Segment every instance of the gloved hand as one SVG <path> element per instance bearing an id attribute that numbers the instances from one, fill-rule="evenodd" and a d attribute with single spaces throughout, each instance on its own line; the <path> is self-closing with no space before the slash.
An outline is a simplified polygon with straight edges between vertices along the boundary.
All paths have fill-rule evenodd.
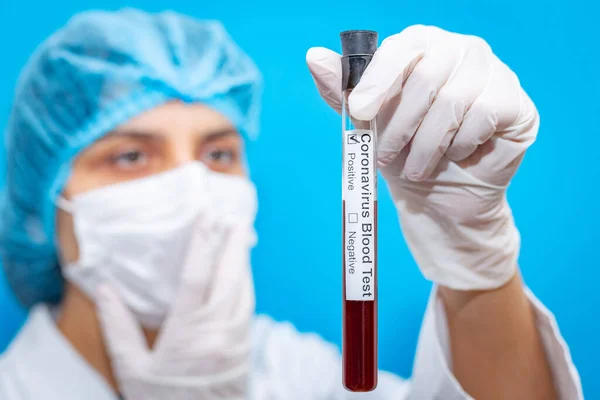
<path id="1" fill-rule="evenodd" d="M 506 188 L 517 169 L 527 148 L 534 142 L 539 126 L 539 118 L 535 106 L 521 87 L 517 76 L 493 54 L 488 44 L 480 38 L 452 33 L 430 26 L 413 26 L 384 40 L 349 99 L 349 111 L 357 120 L 370 120 L 376 117 L 379 131 L 378 162 L 396 205 L 405 238 L 412 253 L 426 278 L 448 287 L 461 290 L 496 288 L 507 282 L 516 272 L 520 241 L 506 197 Z M 341 64 L 339 55 L 325 48 L 311 48 L 307 54 L 307 61 L 320 93 L 328 104 L 339 111 L 341 107 Z"/>
<path id="2" fill-rule="evenodd" d="M 125 400 L 154 400 L 245 399 L 247 395 L 251 342 L 251 325 L 255 302 L 249 262 L 249 252 L 254 237 L 249 224 L 228 228 L 217 222 L 200 224 L 190 245 L 189 255 L 183 269 L 178 297 L 162 327 L 153 349 L 149 349 L 137 321 L 114 289 L 108 286 L 100 287 L 96 301 L 114 373 Z"/>

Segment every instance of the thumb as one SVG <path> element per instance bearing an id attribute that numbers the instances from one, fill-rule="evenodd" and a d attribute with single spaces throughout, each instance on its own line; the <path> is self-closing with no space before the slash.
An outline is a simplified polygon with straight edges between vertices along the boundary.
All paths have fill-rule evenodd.
<path id="1" fill-rule="evenodd" d="M 96 299 L 96 303 L 99 317 L 108 351 L 111 357 L 111 363 L 118 377 L 128 376 L 134 374 L 138 369 L 140 364 L 144 364 L 148 361 L 150 354 L 144 337 L 141 328 L 131 312 L 123 302 L 115 289 L 106 284 L 98 288 Z"/>
<path id="2" fill-rule="evenodd" d="M 309 49 L 306 55 L 306 61 L 321 97 L 334 109 L 339 113 L 342 107 L 341 94 L 342 74 L 341 57 L 337 52 L 321 47 L 314 47 Z"/>

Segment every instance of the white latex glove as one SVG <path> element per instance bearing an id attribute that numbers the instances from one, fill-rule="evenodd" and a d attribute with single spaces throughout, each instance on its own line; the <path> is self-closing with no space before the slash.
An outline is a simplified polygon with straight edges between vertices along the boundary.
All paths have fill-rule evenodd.
<path id="1" fill-rule="evenodd" d="M 202 223 L 196 231 L 195 238 L 191 241 L 189 256 L 184 266 L 178 296 L 160 332 L 153 349 L 148 348 L 141 328 L 116 291 L 105 285 L 98 290 L 97 305 L 114 373 L 125 400 L 166 400 L 243 399 L 247 397 L 251 341 L 251 323 L 254 312 L 255 299 L 249 263 L 249 253 L 253 238 L 249 225 L 226 229 L 219 223 Z"/>
<path id="2" fill-rule="evenodd" d="M 430 26 L 413 26 L 384 40 L 357 86 L 349 97 L 349 108 L 352 116 L 360 120 L 370 120 L 376 117 L 379 131 L 378 161 L 396 205 L 405 238 L 412 253 L 426 278 L 453 289 L 488 289 L 498 287 L 507 282 L 516 272 L 520 241 L 506 197 L 506 188 L 517 169 L 527 148 L 534 142 L 539 126 L 539 118 L 535 106 L 521 87 L 517 76 L 493 54 L 488 44 L 480 38 L 452 33 Z M 339 111 L 341 107 L 341 56 L 322 47 L 308 50 L 307 61 L 320 93 L 329 105 Z"/>

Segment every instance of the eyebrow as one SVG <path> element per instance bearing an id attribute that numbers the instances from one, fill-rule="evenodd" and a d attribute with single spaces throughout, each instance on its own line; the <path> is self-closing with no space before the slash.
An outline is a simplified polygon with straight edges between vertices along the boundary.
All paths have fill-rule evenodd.
<path id="1" fill-rule="evenodd" d="M 116 137 L 126 137 L 145 140 L 150 141 L 159 141 L 164 140 L 164 136 L 157 132 L 151 132 L 139 130 L 129 129 L 123 129 L 121 130 L 116 130 L 111 132 L 100 139 L 101 140 L 108 139 Z"/>
<path id="2" fill-rule="evenodd" d="M 206 143 L 212 141 L 227 137 L 235 136 L 239 136 L 239 134 L 237 130 L 232 127 L 229 127 L 218 130 L 216 130 L 202 137 L 202 141 Z"/>
<path id="3" fill-rule="evenodd" d="M 134 129 L 124 129 L 122 130 L 116 130 L 103 137 L 101 140 L 113 137 L 127 137 L 140 139 L 150 141 L 161 141 L 166 138 L 159 132 L 145 131 Z M 239 135 L 238 131 L 232 127 L 228 127 L 210 132 L 199 137 L 201 142 L 205 143 L 217 140 L 226 137 L 237 136 Z"/>

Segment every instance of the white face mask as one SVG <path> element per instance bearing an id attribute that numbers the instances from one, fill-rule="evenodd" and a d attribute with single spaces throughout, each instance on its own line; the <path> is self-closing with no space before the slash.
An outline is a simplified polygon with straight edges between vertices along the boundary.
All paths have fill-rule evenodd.
<path id="1" fill-rule="evenodd" d="M 248 179 L 212 172 L 199 162 L 194 162 L 164 173 L 95 190 L 77 196 L 71 201 L 59 198 L 58 206 L 73 215 L 75 233 L 79 247 L 79 260 L 75 263 L 64 266 L 63 271 L 66 278 L 94 299 L 98 283 L 109 282 L 119 290 L 120 294 L 142 325 L 155 329 L 161 325 L 176 296 L 181 270 L 195 223 L 204 211 L 225 221 L 254 221 L 257 208 L 256 190 Z"/>

